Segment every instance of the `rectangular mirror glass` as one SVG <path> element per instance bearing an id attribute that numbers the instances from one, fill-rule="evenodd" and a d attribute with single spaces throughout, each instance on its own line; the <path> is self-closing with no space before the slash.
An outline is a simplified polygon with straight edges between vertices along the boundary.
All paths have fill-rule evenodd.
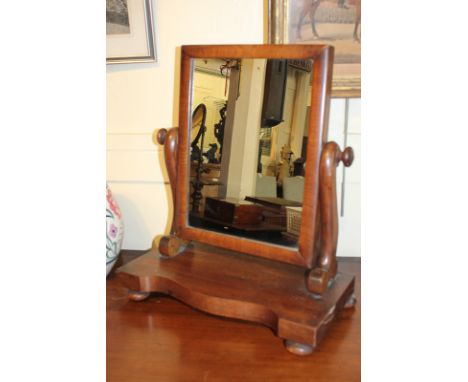
<path id="1" fill-rule="evenodd" d="M 193 227 L 239 237 L 297 248 L 300 230 L 305 174 L 307 163 L 306 152 L 308 138 L 311 91 L 312 60 L 247 58 L 197 58 L 192 60 L 191 114 L 189 143 L 190 147 L 190 159 L 188 224 Z"/>

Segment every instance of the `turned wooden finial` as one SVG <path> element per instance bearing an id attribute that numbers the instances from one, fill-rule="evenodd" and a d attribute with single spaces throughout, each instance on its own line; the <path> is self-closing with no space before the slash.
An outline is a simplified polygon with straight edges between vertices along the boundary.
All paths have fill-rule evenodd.
<path id="1" fill-rule="evenodd" d="M 354 152 L 352 148 L 351 147 L 347 147 L 341 152 L 340 150 L 338 153 L 338 161 L 337 165 L 340 161 L 342 161 L 345 167 L 350 167 L 352 164 L 354 160 Z"/>
<path id="2" fill-rule="evenodd" d="M 157 141 L 160 145 L 164 145 L 166 140 L 167 134 L 168 133 L 167 129 L 163 128 L 162 128 L 158 130 L 157 135 Z"/>

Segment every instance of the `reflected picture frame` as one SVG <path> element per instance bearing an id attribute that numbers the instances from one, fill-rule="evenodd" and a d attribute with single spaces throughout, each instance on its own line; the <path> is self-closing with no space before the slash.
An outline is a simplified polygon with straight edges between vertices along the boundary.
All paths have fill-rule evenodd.
<path id="1" fill-rule="evenodd" d="M 157 56 L 154 15 L 153 10 L 153 0 L 106 0 L 106 64 L 113 64 L 137 63 L 146 62 L 157 62 Z"/>
<path id="2" fill-rule="evenodd" d="M 335 47 L 335 60 L 333 72 L 332 90 L 331 97 L 357 98 L 361 97 L 361 75 L 360 6 L 361 0 L 268 0 L 268 43 L 273 44 L 327 44 Z M 316 22 L 317 28 L 320 38 L 311 37 L 312 31 L 310 21 L 310 8 L 311 4 L 318 4 L 317 12 L 319 11 L 324 15 L 326 10 L 330 15 L 334 12 L 341 18 L 340 23 L 326 25 L 327 30 L 323 35 Z M 349 35 L 344 38 L 350 41 L 340 40 L 336 38 L 343 25 L 343 14 L 347 13 L 348 18 L 354 13 L 354 25 L 348 25 Z M 353 49 L 353 55 L 349 55 L 349 62 L 345 62 L 347 58 L 340 60 L 341 51 L 339 45 Z M 299 36 L 295 33 L 298 22 L 309 35 Z M 309 10 L 304 9 L 309 5 Z M 355 28 L 355 34 L 351 31 Z M 297 21 L 301 19 L 302 23 Z"/>

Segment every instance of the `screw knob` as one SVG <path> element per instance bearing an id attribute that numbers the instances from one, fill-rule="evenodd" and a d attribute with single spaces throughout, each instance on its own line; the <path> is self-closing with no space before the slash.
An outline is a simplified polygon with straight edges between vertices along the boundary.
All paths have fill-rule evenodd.
<path id="1" fill-rule="evenodd" d="M 160 128 L 157 134 L 157 140 L 159 144 L 164 145 L 168 131 L 164 128 Z"/>
<path id="2" fill-rule="evenodd" d="M 339 160 L 341 160 L 343 163 L 345 167 L 350 167 L 354 160 L 354 152 L 352 148 L 351 147 L 347 147 L 342 151 L 344 152 L 341 152 Z"/>

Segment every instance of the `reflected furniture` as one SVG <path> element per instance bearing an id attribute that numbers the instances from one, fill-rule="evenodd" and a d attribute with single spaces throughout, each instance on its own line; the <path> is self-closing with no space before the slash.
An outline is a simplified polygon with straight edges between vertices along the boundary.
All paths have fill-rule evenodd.
<path id="1" fill-rule="evenodd" d="M 200 310 L 216 315 L 261 323 L 271 328 L 284 342 L 287 350 L 298 355 L 310 354 L 325 336 L 332 322 L 339 317 L 343 309 L 354 307 L 354 277 L 337 272 L 336 256 L 338 232 L 338 223 L 336 187 L 336 168 L 340 162 L 349 167 L 353 160 L 353 150 L 348 147 L 342 151 L 335 142 L 327 142 L 327 128 L 333 57 L 333 47 L 324 45 L 215 45 L 211 46 L 183 46 L 182 51 L 179 127 L 168 130 L 162 129 L 158 132 L 158 142 L 164 145 L 165 158 L 174 202 L 174 213 L 170 233 L 160 239 L 158 248 L 154 248 L 143 256 L 119 269 L 117 274 L 129 290 L 129 299 L 139 301 L 149 298 L 151 292 L 164 293 Z M 224 232 L 216 228 L 195 224 L 190 206 L 190 149 L 192 125 L 192 92 L 194 59 L 228 58 L 241 68 L 243 59 L 294 60 L 308 60 L 313 63 L 311 70 L 310 116 L 308 122 L 307 163 L 299 235 L 293 245 L 278 244 L 273 237 L 257 238 Z M 224 140 L 228 132 L 230 106 L 228 101 Z M 223 145 L 223 159 L 229 156 L 229 146 Z M 198 213 L 197 219 L 207 219 Z M 229 92 L 239 90 L 231 86 Z"/>

